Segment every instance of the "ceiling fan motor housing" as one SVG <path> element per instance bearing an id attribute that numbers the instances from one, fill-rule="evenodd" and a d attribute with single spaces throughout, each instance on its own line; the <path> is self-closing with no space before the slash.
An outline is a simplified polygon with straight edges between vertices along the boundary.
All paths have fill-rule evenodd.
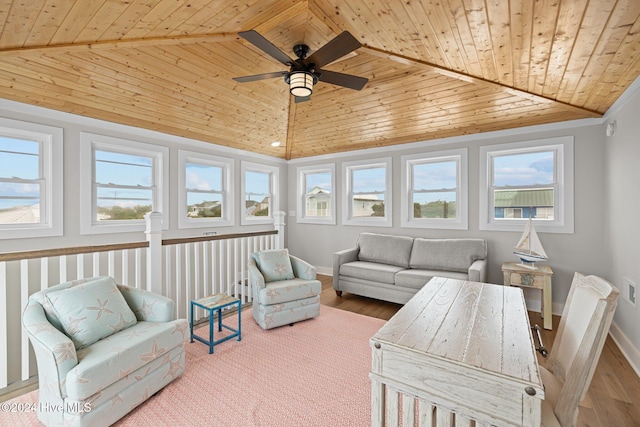
<path id="1" fill-rule="evenodd" d="M 310 50 L 308 46 L 303 44 L 298 44 L 293 47 L 293 51 L 298 58 L 301 59 L 305 59 L 307 56 Z"/>
<path id="2" fill-rule="evenodd" d="M 306 64 L 304 60 L 309 53 L 310 49 L 307 45 L 303 44 L 298 44 L 293 47 L 293 51 L 298 59 L 292 62 L 291 65 L 290 72 L 284 76 L 284 79 L 287 84 L 290 84 L 292 75 L 298 73 L 302 72 L 311 77 L 314 85 L 318 82 L 318 76 L 315 72 L 313 63 Z"/>

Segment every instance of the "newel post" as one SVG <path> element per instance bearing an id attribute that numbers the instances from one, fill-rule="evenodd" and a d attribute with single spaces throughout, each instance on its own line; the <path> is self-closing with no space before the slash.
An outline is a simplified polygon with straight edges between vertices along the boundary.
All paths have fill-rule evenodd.
<path id="1" fill-rule="evenodd" d="M 162 214 L 157 212 L 151 212 L 145 215 L 146 223 L 146 228 L 145 232 L 147 241 L 149 242 L 149 249 L 147 255 L 146 278 L 147 276 L 147 290 L 164 296 L 162 282 L 162 274 L 163 270 L 162 265 Z"/>
<path id="2" fill-rule="evenodd" d="M 282 211 L 278 211 L 274 213 L 274 228 L 278 231 L 277 240 L 277 248 L 280 249 L 284 248 L 284 229 L 285 225 L 284 217 L 286 216 L 286 212 Z"/>

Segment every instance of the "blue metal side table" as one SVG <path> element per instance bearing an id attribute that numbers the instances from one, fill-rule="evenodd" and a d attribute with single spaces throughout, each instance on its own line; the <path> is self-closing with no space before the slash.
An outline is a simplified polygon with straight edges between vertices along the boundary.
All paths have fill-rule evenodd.
<path id="1" fill-rule="evenodd" d="M 196 300 L 192 300 L 190 306 L 190 342 L 193 343 L 195 339 L 209 346 L 209 354 L 214 353 L 214 346 L 237 336 L 237 341 L 241 341 L 241 303 L 240 299 L 224 294 L 215 294 L 210 296 L 204 297 Z M 209 312 L 209 340 L 194 334 L 193 330 L 194 314 L 194 307 L 199 307 Z M 237 305 L 238 321 L 237 330 L 223 324 L 222 319 L 222 309 L 233 305 Z M 218 331 L 221 332 L 223 327 L 233 332 L 233 334 L 221 338 L 216 341 L 214 335 L 215 311 L 218 315 Z"/>

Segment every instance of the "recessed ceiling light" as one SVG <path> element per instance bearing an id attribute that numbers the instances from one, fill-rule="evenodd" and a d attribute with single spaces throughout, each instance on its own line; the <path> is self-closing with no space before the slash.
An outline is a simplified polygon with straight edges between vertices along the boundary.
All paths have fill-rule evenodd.
<path id="1" fill-rule="evenodd" d="M 271 146 L 276 147 L 277 147 L 281 145 L 281 142 L 279 141 L 275 141 L 271 143 Z"/>

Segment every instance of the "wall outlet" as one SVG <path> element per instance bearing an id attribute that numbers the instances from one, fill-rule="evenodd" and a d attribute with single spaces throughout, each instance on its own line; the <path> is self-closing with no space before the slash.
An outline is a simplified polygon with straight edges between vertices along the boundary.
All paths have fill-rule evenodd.
<path id="1" fill-rule="evenodd" d="M 628 278 L 623 277 L 623 287 L 622 292 L 625 299 L 635 307 L 636 305 L 636 284 Z"/>
<path id="2" fill-rule="evenodd" d="M 290 210 L 289 212 L 289 216 L 291 217 L 295 217 L 296 215 L 296 214 L 295 210 Z"/>

